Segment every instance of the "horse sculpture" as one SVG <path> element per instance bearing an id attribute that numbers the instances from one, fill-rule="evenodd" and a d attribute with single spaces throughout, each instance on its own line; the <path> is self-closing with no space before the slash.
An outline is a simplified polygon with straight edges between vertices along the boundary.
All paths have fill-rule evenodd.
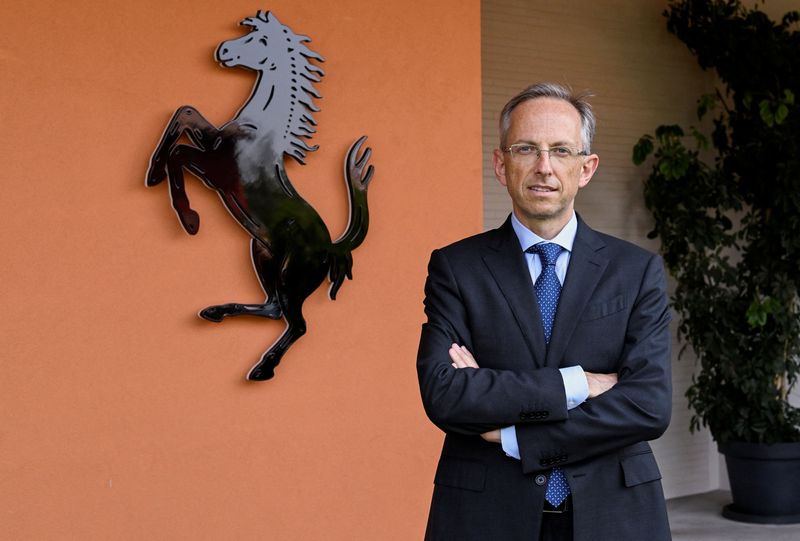
<path id="1" fill-rule="evenodd" d="M 219 128 L 211 124 L 192 106 L 183 106 L 176 111 L 152 156 L 146 178 L 146 186 L 155 186 L 167 178 L 173 207 L 184 229 L 193 236 L 199 230 L 199 215 L 190 206 L 184 186 L 184 169 L 201 179 L 210 188 L 216 190 L 227 210 L 251 236 L 251 255 L 254 267 L 267 297 L 263 304 L 231 303 L 207 307 L 198 314 L 208 321 L 220 322 L 227 317 L 246 315 L 285 320 L 287 325 L 284 331 L 246 376 L 251 380 L 270 379 L 286 350 L 307 331 L 302 311 L 303 302 L 328 276 L 331 282 L 329 297 L 334 299 L 345 278 L 352 278 L 352 251 L 363 242 L 368 230 L 367 187 L 373 173 L 373 165 L 366 166 L 372 153 L 368 147 L 361 153 L 365 135 L 354 142 L 345 158 L 345 176 L 349 191 L 350 215 L 345 233 L 337 241 L 332 241 L 327 227 L 315 209 L 299 195 L 288 179 L 284 165 L 285 155 L 303 164 L 307 152 L 318 149 L 305 143 L 315 131 L 312 113 L 319 111 L 311 98 L 321 98 L 312 84 L 320 81 L 324 71 L 310 61 L 325 61 L 305 45 L 311 38 L 293 32 L 272 14 L 259 11 L 257 15 L 240 22 L 252 30 L 242 37 L 221 43 L 215 53 L 217 61 L 226 67 L 241 66 L 256 71 L 257 79 L 250 97 L 234 118 Z M 182 134 L 186 134 L 193 145 L 177 143 Z"/>

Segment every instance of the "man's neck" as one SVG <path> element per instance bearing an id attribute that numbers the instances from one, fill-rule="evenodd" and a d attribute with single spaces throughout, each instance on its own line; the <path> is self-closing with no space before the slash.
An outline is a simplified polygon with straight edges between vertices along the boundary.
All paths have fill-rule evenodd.
<path id="1" fill-rule="evenodd" d="M 550 239 L 545 239 L 532 231 L 518 220 L 516 214 L 512 214 L 511 219 L 511 226 L 519 241 L 521 250 L 525 251 L 534 245 L 544 242 L 555 242 L 567 251 L 571 253 L 578 227 L 577 215 L 573 212 L 568 222 L 560 232 Z"/>

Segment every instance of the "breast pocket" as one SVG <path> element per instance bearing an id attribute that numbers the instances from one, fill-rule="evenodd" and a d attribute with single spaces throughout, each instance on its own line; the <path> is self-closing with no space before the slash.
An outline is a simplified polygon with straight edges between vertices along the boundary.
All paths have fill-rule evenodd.
<path id="1" fill-rule="evenodd" d="M 622 311 L 626 309 L 627 303 L 624 295 L 621 294 L 611 299 L 604 301 L 599 301 L 588 305 L 581 318 L 582 321 L 590 321 L 603 318 Z"/>

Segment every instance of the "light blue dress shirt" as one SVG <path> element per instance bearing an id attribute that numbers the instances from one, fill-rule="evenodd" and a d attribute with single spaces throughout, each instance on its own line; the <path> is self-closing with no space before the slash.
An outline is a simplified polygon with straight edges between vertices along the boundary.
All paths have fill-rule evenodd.
<path id="1" fill-rule="evenodd" d="M 533 245 L 544 242 L 550 242 L 558 244 L 564 249 L 557 258 L 555 268 L 559 281 L 563 286 L 578 225 L 576 216 L 573 210 L 571 219 L 555 238 L 549 240 L 541 238 L 522 224 L 512 212 L 511 219 L 512 227 L 518 238 L 523 252 Z M 583 369 L 579 366 L 559 368 L 565 388 L 568 409 L 572 409 L 578 406 L 588 398 L 588 383 Z M 503 450 L 507 455 L 517 459 L 520 458 L 515 426 L 501 428 L 501 442 Z M 543 269 L 538 254 L 524 252 L 533 285 Z"/>

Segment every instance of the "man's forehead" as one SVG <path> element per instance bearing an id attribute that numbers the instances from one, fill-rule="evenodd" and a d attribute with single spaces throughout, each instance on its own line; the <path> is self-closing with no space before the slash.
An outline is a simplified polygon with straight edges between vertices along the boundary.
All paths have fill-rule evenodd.
<path id="1" fill-rule="evenodd" d="M 549 97 L 528 100 L 518 105 L 511 113 L 510 133 L 533 131 L 557 132 L 549 135 L 561 134 L 565 137 L 574 137 L 580 135 L 581 123 L 580 115 L 573 105 L 564 100 Z"/>

